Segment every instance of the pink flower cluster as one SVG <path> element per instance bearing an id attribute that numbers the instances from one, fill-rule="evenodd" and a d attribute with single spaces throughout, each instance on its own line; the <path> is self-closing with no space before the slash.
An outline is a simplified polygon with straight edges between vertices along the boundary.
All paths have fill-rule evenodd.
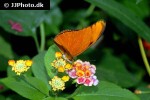
<path id="1" fill-rule="evenodd" d="M 91 65 L 90 63 L 85 61 L 85 62 L 80 61 L 82 60 L 78 60 L 74 62 L 73 65 L 72 69 L 67 71 L 67 74 L 72 78 L 77 80 L 75 81 L 79 84 L 82 84 L 86 86 L 92 86 L 92 85 L 96 86 L 99 82 L 96 76 L 94 75 L 96 71 L 96 69 L 95 65 Z"/>

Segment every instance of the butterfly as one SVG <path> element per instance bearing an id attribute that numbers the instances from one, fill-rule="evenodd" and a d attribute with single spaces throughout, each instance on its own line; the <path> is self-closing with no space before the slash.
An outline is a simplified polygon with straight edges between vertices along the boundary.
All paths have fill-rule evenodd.
<path id="1" fill-rule="evenodd" d="M 98 40 L 98 39 L 102 34 L 104 30 L 106 25 L 105 21 L 101 20 L 99 21 L 98 21 L 92 25 L 82 29 L 78 30 L 66 30 L 61 32 L 57 35 L 55 36 L 54 41 L 57 46 L 58 46 L 62 53 L 65 57 L 65 59 L 70 60 L 68 61 L 72 61 L 74 57 L 78 56 L 79 55 L 87 49 Z"/>

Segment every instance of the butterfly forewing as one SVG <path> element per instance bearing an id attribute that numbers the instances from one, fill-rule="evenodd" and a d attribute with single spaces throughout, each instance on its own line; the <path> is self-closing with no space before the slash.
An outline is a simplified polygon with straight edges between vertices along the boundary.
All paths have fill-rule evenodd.
<path id="1" fill-rule="evenodd" d="M 80 54 L 88 48 L 94 43 L 95 43 L 98 38 L 99 38 L 103 31 L 105 27 L 106 23 L 103 21 L 99 21 L 94 24 L 88 27 L 84 28 L 80 30 L 70 31 L 72 30 L 66 31 L 64 31 L 57 35 L 54 39 L 54 41 L 63 53 L 67 56 L 68 56 L 68 59 L 71 59 L 76 56 Z"/>

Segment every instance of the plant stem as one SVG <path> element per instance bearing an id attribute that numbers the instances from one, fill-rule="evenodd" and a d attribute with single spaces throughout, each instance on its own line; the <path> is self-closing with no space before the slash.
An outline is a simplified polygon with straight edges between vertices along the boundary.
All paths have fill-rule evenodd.
<path id="1" fill-rule="evenodd" d="M 150 77 L 150 68 L 147 57 L 146 56 L 142 42 L 141 38 L 139 36 L 138 41 L 139 45 L 142 57 L 144 63 L 147 71 Z"/>
<path id="2" fill-rule="evenodd" d="M 45 47 L 45 34 L 44 30 L 44 26 L 43 22 L 40 26 L 40 29 L 41 41 L 40 51 L 44 51 Z"/>
<path id="3" fill-rule="evenodd" d="M 142 91 L 142 94 L 150 94 L 150 91 Z"/>
<path id="4" fill-rule="evenodd" d="M 38 54 L 40 52 L 39 47 L 38 39 L 37 38 L 36 34 L 34 34 L 33 37 L 34 40 L 36 45 L 37 50 Z"/>

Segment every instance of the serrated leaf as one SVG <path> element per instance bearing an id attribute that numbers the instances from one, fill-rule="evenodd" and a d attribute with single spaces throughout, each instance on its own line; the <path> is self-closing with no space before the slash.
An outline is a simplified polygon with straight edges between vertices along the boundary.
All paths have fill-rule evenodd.
<path id="1" fill-rule="evenodd" d="M 33 62 L 34 62 L 31 68 L 32 68 L 33 73 L 36 78 L 40 79 L 44 82 L 45 82 L 46 85 L 47 83 L 47 86 L 50 90 L 50 87 L 48 83 L 49 79 L 50 80 L 47 73 L 44 63 L 44 57 L 46 52 L 43 52 L 37 55 L 33 58 Z"/>
<path id="2" fill-rule="evenodd" d="M 45 11 L 44 10 L 38 11 L 40 10 L 29 10 L 31 11 L 27 10 L 29 11 L 21 10 L 1 10 L 0 13 L 1 16 L 0 17 L 1 21 L 0 19 L 0 26 L 4 28 L 7 31 L 13 34 L 21 36 L 33 36 L 35 33 L 36 29 L 44 19 L 45 13 Z M 11 30 L 11 26 L 9 22 L 10 20 L 14 22 L 15 23 L 19 23 L 22 27 L 23 32 L 22 30 L 22 32 L 18 32 L 12 29 Z"/>
<path id="3" fill-rule="evenodd" d="M 21 77 L 10 77 L 2 79 L 0 81 L 4 84 L 11 89 L 24 97 L 29 99 L 40 100 L 45 97 L 48 96 L 49 91 L 44 83 L 40 80 L 36 78 L 32 77 L 25 77 L 27 78 Z"/>
<path id="4" fill-rule="evenodd" d="M 52 47 L 51 45 L 45 55 L 44 59 L 45 65 L 47 72 L 51 79 L 52 78 L 56 75 L 54 74 L 56 74 L 54 70 L 55 70 L 54 67 L 51 66 L 51 64 L 55 59 L 55 52 L 58 51 L 59 51 L 56 45 L 52 45 Z"/>
<path id="5" fill-rule="evenodd" d="M 150 28 L 137 16 L 129 9 L 119 3 L 114 0 L 87 0 L 85 1 L 89 2 L 102 9 L 109 14 L 109 15 L 114 17 L 119 20 L 124 24 L 133 30 L 137 33 L 137 35 L 141 36 L 141 37 L 150 42 Z"/>
<path id="6" fill-rule="evenodd" d="M 139 98 L 134 94 L 128 90 L 127 89 L 123 89 L 120 87 L 114 84 L 108 82 L 102 81 L 98 84 L 98 86 L 87 87 L 83 86 L 80 90 L 80 92 L 74 97 L 73 98 L 73 99 L 78 100 L 87 100 L 87 97 L 90 100 L 90 99 L 93 100 L 139 100 Z"/>

